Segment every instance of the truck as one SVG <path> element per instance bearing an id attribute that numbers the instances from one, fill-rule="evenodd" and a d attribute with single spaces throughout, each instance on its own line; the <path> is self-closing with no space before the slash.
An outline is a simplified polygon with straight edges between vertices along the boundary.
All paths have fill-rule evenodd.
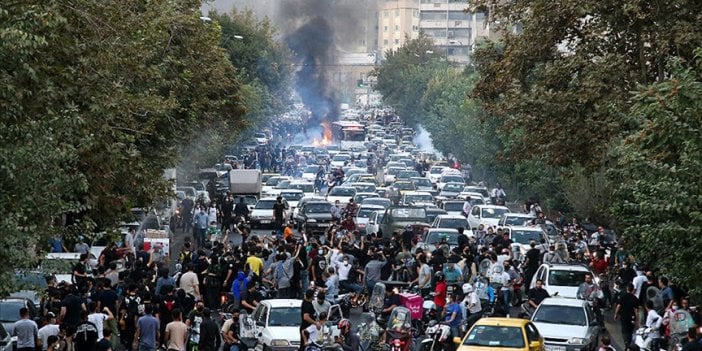
<path id="1" fill-rule="evenodd" d="M 262 185 L 262 174 L 260 170 L 254 169 L 234 169 L 229 172 L 230 187 L 229 189 L 232 194 L 236 196 L 248 196 L 252 195 L 259 199 L 261 195 Z"/>

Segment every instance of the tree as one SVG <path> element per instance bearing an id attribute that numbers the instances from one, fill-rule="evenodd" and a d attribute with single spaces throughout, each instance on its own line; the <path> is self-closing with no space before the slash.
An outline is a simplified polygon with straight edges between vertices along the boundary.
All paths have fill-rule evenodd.
<path id="1" fill-rule="evenodd" d="M 610 170 L 610 176 L 617 181 L 617 185 L 611 209 L 624 233 L 623 240 L 640 262 L 671 277 L 679 284 L 691 288 L 697 297 L 702 296 L 702 284 L 695 273 L 702 269 L 702 263 L 694 259 L 702 248 L 702 239 L 699 235 L 702 229 L 702 138 L 699 134 L 702 129 L 702 49 L 696 49 L 696 55 L 692 61 L 677 59 L 671 65 L 671 76 L 666 80 L 639 88 L 633 99 L 634 103 L 627 116 L 638 125 L 638 131 L 627 137 L 616 149 L 617 163 Z"/>
<path id="2" fill-rule="evenodd" d="M 199 1 L 150 1 L 147 7 L 142 1 L 47 0 L 43 1 L 21 1 L 5 4 L 0 11 L 0 110 L 1 170 L 0 201 L 3 217 L 0 221 L 0 267 L 26 267 L 47 248 L 46 239 L 55 232 L 88 234 L 111 228 L 134 207 L 146 207 L 167 193 L 168 186 L 162 177 L 163 169 L 171 167 L 177 162 L 180 146 L 188 142 L 192 135 L 215 125 L 225 131 L 235 132 L 241 124 L 242 107 L 238 99 L 239 84 L 234 77 L 234 69 L 219 45 L 219 29 L 200 20 Z M 8 291 L 6 278 L 0 292 Z M 4 279 L 11 273 L 4 269 Z"/>
<path id="3" fill-rule="evenodd" d="M 377 78 L 375 89 L 383 95 L 384 102 L 393 107 L 409 126 L 415 126 L 421 122 L 423 118 L 421 111 L 421 99 L 430 81 L 434 76 L 434 72 L 441 71 L 445 73 L 449 68 L 447 62 L 440 62 L 440 56 L 435 48 L 431 39 L 421 32 L 417 39 L 408 40 L 404 45 L 397 50 L 387 52 L 385 61 L 372 72 Z"/>
<path id="4" fill-rule="evenodd" d="M 491 18 L 503 24 L 503 45 L 487 45 L 476 52 L 481 78 L 474 92 L 491 115 L 500 118 L 500 129 L 507 133 L 519 128 L 524 132 L 513 133 L 516 148 L 507 155 L 512 160 L 523 157 L 534 144 L 547 163 L 556 166 L 582 165 L 588 170 L 599 170 L 607 159 L 608 146 L 631 131 L 633 127 L 625 117 L 630 105 L 629 92 L 639 84 L 646 84 L 664 78 L 667 74 L 664 64 L 671 54 L 691 60 L 693 48 L 702 44 L 702 33 L 698 25 L 702 19 L 702 5 L 699 1 L 679 0 L 665 3 L 649 0 L 612 1 L 588 0 L 583 1 L 567 0 L 558 1 L 542 0 L 523 2 L 492 0 L 474 0 L 475 9 L 489 9 Z M 518 24 L 522 30 L 515 34 L 505 24 Z M 494 21 L 491 29 L 500 28 Z"/>

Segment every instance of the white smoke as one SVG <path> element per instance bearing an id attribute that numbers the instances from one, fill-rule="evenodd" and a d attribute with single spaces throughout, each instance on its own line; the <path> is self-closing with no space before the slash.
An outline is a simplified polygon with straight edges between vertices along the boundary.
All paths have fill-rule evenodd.
<path id="1" fill-rule="evenodd" d="M 439 155 L 440 153 L 434 148 L 431 135 L 423 126 L 419 125 L 418 132 L 413 139 L 414 144 L 416 145 L 419 150 L 429 153 Z"/>

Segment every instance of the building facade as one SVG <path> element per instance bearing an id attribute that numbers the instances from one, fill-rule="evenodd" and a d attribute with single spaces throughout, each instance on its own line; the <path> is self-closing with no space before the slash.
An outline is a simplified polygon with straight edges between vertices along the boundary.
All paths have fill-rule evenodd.
<path id="1" fill-rule="evenodd" d="M 382 57 L 389 51 L 398 50 L 408 39 L 417 39 L 420 29 L 420 17 L 419 4 L 420 0 L 380 0 L 378 11 L 378 47 Z"/>

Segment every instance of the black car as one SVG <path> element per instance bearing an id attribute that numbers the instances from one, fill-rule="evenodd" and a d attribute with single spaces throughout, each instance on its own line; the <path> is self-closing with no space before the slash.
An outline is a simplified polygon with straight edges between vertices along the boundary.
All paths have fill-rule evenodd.
<path id="1" fill-rule="evenodd" d="M 304 230 L 308 233 L 323 232 L 331 225 L 332 219 L 331 210 L 332 204 L 326 201 L 308 201 L 299 210 L 297 215 L 295 218 L 295 222 L 298 230 Z"/>

